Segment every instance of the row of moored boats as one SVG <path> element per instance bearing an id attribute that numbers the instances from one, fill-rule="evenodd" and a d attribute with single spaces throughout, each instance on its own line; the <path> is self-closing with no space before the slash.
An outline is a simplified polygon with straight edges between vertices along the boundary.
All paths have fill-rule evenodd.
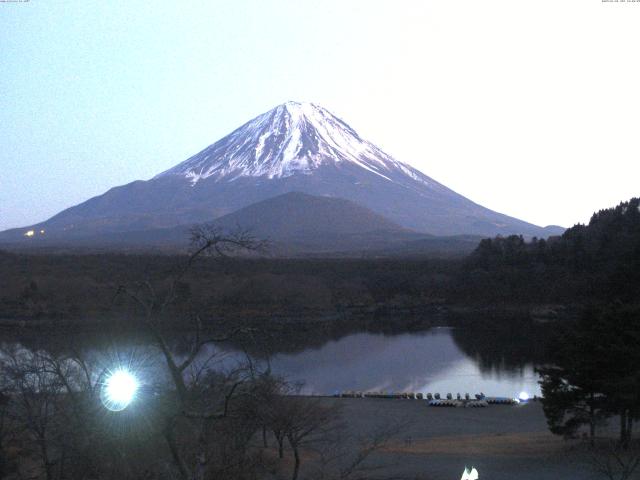
<path id="1" fill-rule="evenodd" d="M 442 407 L 466 407 L 471 408 L 486 407 L 491 404 L 500 405 L 512 405 L 522 403 L 519 399 L 507 397 L 486 397 L 484 393 L 476 394 L 472 397 L 467 393 L 463 396 L 458 393 L 455 398 L 451 393 L 447 393 L 443 399 L 439 393 L 431 394 L 433 393 L 411 392 L 368 392 L 347 391 L 334 395 L 343 398 L 376 398 L 399 399 L 407 399 L 424 400 L 428 401 L 429 406 Z"/>

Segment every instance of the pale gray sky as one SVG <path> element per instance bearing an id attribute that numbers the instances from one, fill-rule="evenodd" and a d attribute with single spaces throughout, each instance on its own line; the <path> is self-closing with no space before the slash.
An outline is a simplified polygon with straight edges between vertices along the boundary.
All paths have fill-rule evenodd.
<path id="1" fill-rule="evenodd" d="M 327 107 L 384 150 L 480 204 L 541 225 L 587 222 L 592 212 L 640 194 L 640 61 L 640 2 L 615 3 L 598 0 L 450 0 L 199 1 L 32 1 L 25 3 L 0 3 L 0 229 L 34 223 L 119 184 L 151 177 L 206 147 L 244 122 L 286 100 L 312 101 Z"/>

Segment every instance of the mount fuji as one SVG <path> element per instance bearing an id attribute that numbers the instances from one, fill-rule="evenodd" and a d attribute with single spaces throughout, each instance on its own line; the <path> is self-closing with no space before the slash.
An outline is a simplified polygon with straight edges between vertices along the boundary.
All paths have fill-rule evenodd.
<path id="1" fill-rule="evenodd" d="M 405 229 L 436 235 L 479 235 L 488 236 L 514 234 L 543 237 L 563 232 L 561 227 L 541 227 L 485 208 L 446 187 L 409 165 L 395 159 L 361 137 L 347 124 L 322 107 L 311 103 L 287 102 L 253 119 L 195 155 L 146 181 L 137 181 L 110 189 L 105 193 L 65 210 L 38 225 L 1 232 L 0 240 L 27 240 L 43 231 L 48 239 L 79 238 L 172 227 L 210 221 L 264 200 L 291 192 L 300 192 L 308 195 L 346 199 L 368 209 Z"/>

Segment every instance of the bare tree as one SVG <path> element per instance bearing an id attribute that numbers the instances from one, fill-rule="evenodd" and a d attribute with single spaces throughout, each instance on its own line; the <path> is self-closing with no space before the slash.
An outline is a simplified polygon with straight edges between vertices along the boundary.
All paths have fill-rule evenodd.
<path id="1" fill-rule="evenodd" d="M 267 428 L 274 435 L 278 448 L 278 456 L 280 459 L 284 458 L 284 445 L 288 422 L 285 405 L 283 399 L 286 384 L 282 381 L 274 380 L 272 378 L 261 393 L 261 401 L 258 407 L 258 411 L 262 422 L 263 430 L 263 444 L 265 448 L 267 447 L 266 432 Z"/>
<path id="2" fill-rule="evenodd" d="M 167 291 L 160 291 L 149 280 L 130 285 L 121 285 L 118 289 L 116 296 L 125 296 L 134 302 L 142 311 L 142 323 L 151 335 L 164 360 L 175 394 L 174 408 L 166 410 L 162 432 L 181 477 L 186 480 L 202 478 L 208 462 L 205 444 L 205 432 L 211 430 L 206 427 L 211 421 L 223 419 L 228 416 L 230 400 L 247 378 L 237 371 L 221 384 L 211 382 L 211 377 L 201 374 L 207 369 L 196 366 L 196 360 L 201 356 L 206 345 L 228 340 L 245 329 L 237 329 L 222 336 L 204 336 L 201 318 L 198 314 L 192 314 L 190 319 L 194 326 L 194 334 L 190 340 L 186 356 L 179 356 L 172 351 L 163 330 L 162 317 L 171 305 L 177 301 L 183 280 L 199 257 L 210 255 L 225 256 L 237 251 L 262 251 L 267 244 L 258 240 L 247 231 L 241 230 L 228 234 L 210 224 L 193 228 L 191 232 L 191 252 L 184 264 L 171 279 Z M 180 447 L 179 432 L 186 427 L 200 431 L 198 452 L 188 461 Z M 191 368 L 191 382 L 187 379 Z"/>
<path id="3" fill-rule="evenodd" d="M 59 378 L 48 374 L 46 361 L 43 355 L 15 346 L 4 351 L 2 357 L 2 370 L 8 395 L 14 400 L 10 413 L 12 422 L 21 427 L 23 440 L 32 439 L 33 442 L 23 442 L 27 444 L 33 444 L 35 448 L 29 453 L 39 460 L 35 465 L 35 469 L 42 469 L 46 480 L 52 480 L 61 477 L 64 466 L 64 459 L 66 452 L 59 425 L 60 402 L 64 387 Z"/>
<path id="4" fill-rule="evenodd" d="M 640 465 L 640 444 L 634 443 L 625 446 L 618 442 L 609 440 L 598 444 L 589 451 L 589 460 L 595 472 L 603 478 L 610 480 L 629 480 L 633 478 L 638 478 L 638 474 Z"/>
<path id="5" fill-rule="evenodd" d="M 55 355 L 45 351 L 28 349 L 19 345 L 4 347 L 0 353 L 0 371 L 2 382 L 1 388 L 5 393 L 0 411 L 0 421 L 10 426 L 12 443 L 22 451 L 21 458 L 29 457 L 30 461 L 22 461 L 22 468 L 28 464 L 35 475 L 39 470 L 46 479 L 70 478 L 88 470 L 95 461 L 92 453 L 97 451 L 95 442 L 99 434 L 93 427 L 98 385 L 97 377 L 87 363 L 72 355 Z"/>
<path id="6" fill-rule="evenodd" d="M 8 426 L 7 422 L 9 399 L 7 395 L 3 393 L 5 386 L 0 383 L 0 478 L 4 478 L 9 472 L 9 460 L 6 451 L 6 447 L 5 443 L 8 437 Z"/>
<path id="7" fill-rule="evenodd" d="M 290 385 L 283 381 L 272 383 L 275 388 L 270 397 L 260 408 L 260 416 L 277 441 L 279 458 L 284 458 L 284 444 L 285 438 L 292 449 L 294 460 L 294 466 L 292 474 L 292 480 L 298 479 L 302 459 L 301 452 L 302 448 L 320 442 L 322 438 L 337 427 L 337 420 L 339 416 L 339 410 L 335 404 L 330 405 L 318 399 L 299 396 L 300 385 Z"/>
<path id="8" fill-rule="evenodd" d="M 325 434 L 332 428 L 337 416 L 337 409 L 333 406 L 326 406 L 310 399 L 299 397 L 289 397 L 285 403 L 285 410 L 289 417 L 289 421 L 286 430 L 286 436 L 294 454 L 294 470 L 292 476 L 292 480 L 297 480 L 301 462 L 300 450 L 303 446 L 311 443 L 320 435 Z"/>
<path id="9" fill-rule="evenodd" d="M 407 420 L 397 419 L 387 419 L 384 424 L 378 426 L 371 432 L 364 435 L 354 437 L 341 426 L 323 440 L 322 448 L 317 451 L 319 458 L 309 476 L 309 480 L 371 480 L 375 478 L 390 480 L 388 469 L 394 465 L 387 462 L 378 462 L 372 461 L 372 457 L 390 444 L 408 425 Z"/>

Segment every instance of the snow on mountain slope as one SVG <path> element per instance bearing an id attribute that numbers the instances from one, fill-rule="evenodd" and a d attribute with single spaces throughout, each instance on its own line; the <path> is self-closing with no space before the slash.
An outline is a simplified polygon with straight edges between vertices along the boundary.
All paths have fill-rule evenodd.
<path id="1" fill-rule="evenodd" d="M 300 103 L 290 101 L 256 117 L 209 147 L 174 167 L 160 174 L 156 178 L 171 175 L 186 176 L 194 185 L 200 180 L 212 177 L 217 180 L 232 181 L 242 177 L 284 178 L 296 173 L 309 174 L 323 165 L 349 162 L 392 182 L 390 174 L 399 172 L 426 185 L 434 184 L 429 179 L 408 165 L 394 159 L 369 142 L 364 140 L 348 125 L 325 109 L 312 103 Z"/>

